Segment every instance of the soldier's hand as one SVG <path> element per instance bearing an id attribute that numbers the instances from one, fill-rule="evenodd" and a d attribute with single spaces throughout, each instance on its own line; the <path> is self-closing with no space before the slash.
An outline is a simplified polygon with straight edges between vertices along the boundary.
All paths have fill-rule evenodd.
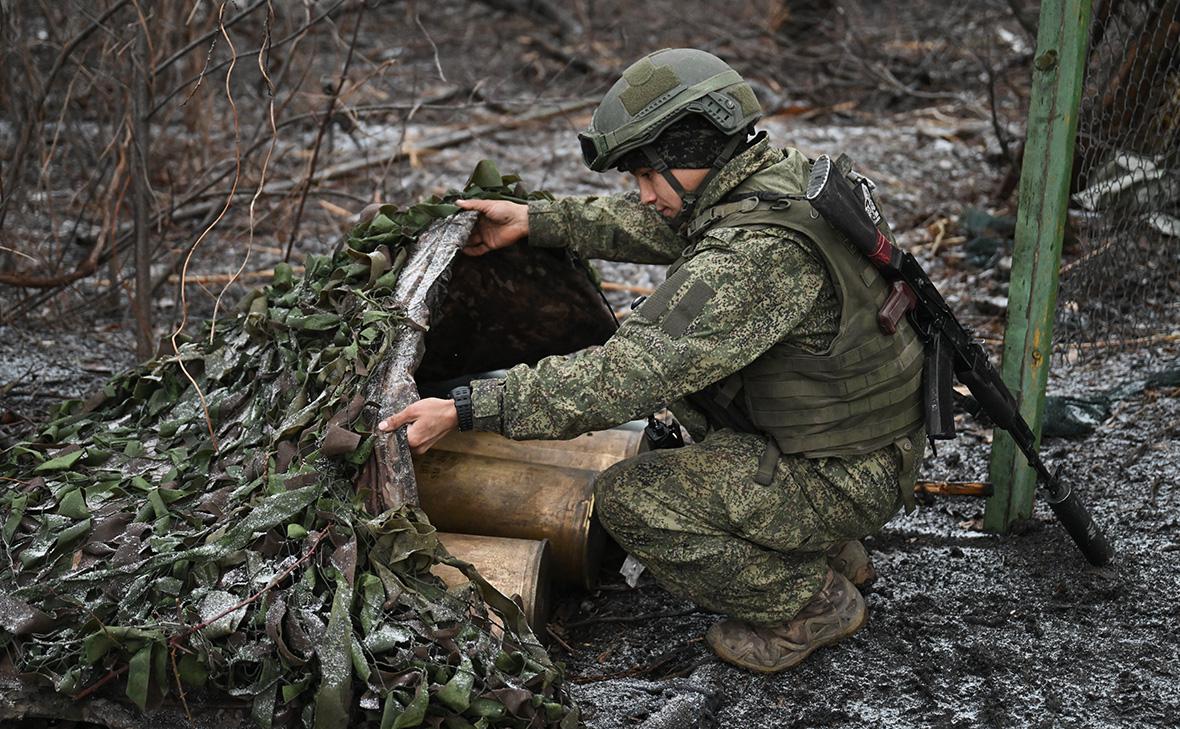
<path id="1" fill-rule="evenodd" d="M 528 205 L 500 200 L 459 200 L 455 203 L 462 209 L 478 211 L 480 215 L 463 252 L 469 255 L 476 256 L 512 245 L 528 235 Z"/>
<path id="2" fill-rule="evenodd" d="M 458 428 L 458 414 L 453 400 L 436 398 L 426 398 L 412 404 L 402 411 L 380 422 L 377 428 L 382 432 L 391 432 L 408 423 L 407 441 L 413 454 L 420 456 L 445 436 Z"/>

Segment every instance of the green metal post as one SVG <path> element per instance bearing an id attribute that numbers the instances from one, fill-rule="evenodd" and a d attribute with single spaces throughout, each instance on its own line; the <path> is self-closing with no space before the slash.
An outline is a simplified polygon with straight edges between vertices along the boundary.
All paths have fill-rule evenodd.
<path id="1" fill-rule="evenodd" d="M 1041 5 L 1026 142 L 1019 188 L 1019 209 L 1004 342 L 1002 373 L 1006 383 L 1018 398 L 1021 412 L 1039 441 L 1052 342 L 1052 331 L 1080 96 L 1086 57 L 1091 0 L 1044 0 Z M 996 489 L 986 506 L 984 525 L 990 531 L 1005 532 L 1015 520 L 1031 515 L 1036 483 L 1035 474 L 1007 434 L 997 430 L 993 444 L 990 477 Z"/>

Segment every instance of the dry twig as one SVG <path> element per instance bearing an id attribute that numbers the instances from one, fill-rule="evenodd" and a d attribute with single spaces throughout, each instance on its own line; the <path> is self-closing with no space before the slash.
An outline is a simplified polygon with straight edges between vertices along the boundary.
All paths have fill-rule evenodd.
<path id="1" fill-rule="evenodd" d="M 298 235 L 302 215 L 311 184 L 314 177 L 324 135 L 333 118 L 332 113 L 349 72 L 360 28 L 364 19 L 364 14 L 367 4 L 362 4 L 361 11 L 358 15 L 339 80 L 329 96 L 313 147 L 307 173 L 303 181 L 299 199 L 287 243 L 284 261 L 289 260 L 294 241 Z"/>

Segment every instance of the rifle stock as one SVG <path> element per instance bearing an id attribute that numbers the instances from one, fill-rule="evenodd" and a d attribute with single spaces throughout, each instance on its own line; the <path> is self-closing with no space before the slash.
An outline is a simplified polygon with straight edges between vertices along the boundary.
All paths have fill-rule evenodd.
<path id="1" fill-rule="evenodd" d="M 824 154 L 814 163 L 805 197 L 827 222 L 862 252 L 890 282 L 901 281 L 911 289 L 916 303 L 909 317 L 928 348 L 924 383 L 928 433 L 932 439 L 954 437 L 948 365 L 996 425 L 1009 433 L 1036 473 L 1039 483 L 1044 489 L 1048 504 L 1089 562 L 1097 566 L 1109 563 L 1114 550 L 1073 489 L 1048 470 L 1037 452 L 1034 434 L 1020 414 L 1018 404 L 978 341 L 963 327 L 916 259 L 908 252 L 895 247 L 875 225 L 866 208 L 873 203 L 862 185 L 863 202 L 851 183 Z"/>

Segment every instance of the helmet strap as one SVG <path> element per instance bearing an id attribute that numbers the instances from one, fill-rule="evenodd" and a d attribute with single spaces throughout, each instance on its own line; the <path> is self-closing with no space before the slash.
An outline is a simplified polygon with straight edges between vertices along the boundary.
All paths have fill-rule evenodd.
<path id="1" fill-rule="evenodd" d="M 680 211 L 668 222 L 673 229 L 679 230 L 691 219 L 701 192 L 703 192 L 726 164 L 732 159 L 738 147 L 747 135 L 743 132 L 732 136 L 713 161 L 706 176 L 693 192 L 688 192 L 674 175 L 662 156 L 654 149 L 654 145 L 650 144 L 641 147 L 653 170 L 659 172 L 681 199 L 682 205 Z"/>

